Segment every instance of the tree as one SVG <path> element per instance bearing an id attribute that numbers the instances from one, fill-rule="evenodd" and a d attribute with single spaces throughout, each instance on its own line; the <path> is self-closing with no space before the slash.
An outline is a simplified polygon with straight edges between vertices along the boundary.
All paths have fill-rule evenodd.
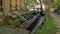
<path id="1" fill-rule="evenodd" d="M 54 0 L 54 8 L 57 4 L 57 6 L 60 6 L 60 0 Z"/>

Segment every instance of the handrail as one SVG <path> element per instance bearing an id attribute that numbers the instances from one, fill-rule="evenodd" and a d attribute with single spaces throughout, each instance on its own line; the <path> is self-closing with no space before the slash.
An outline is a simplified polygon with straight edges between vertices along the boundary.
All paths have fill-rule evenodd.
<path id="1" fill-rule="evenodd" d="M 22 28 L 26 29 L 27 28 L 37 19 L 40 14 L 36 14 L 32 19 L 20 25 L 19 27 Z"/>
<path id="2" fill-rule="evenodd" d="M 41 28 L 42 23 L 43 23 L 45 18 L 44 17 L 43 15 L 38 21 L 37 25 L 35 27 L 30 34 L 34 34 L 37 29 L 40 28 Z"/>

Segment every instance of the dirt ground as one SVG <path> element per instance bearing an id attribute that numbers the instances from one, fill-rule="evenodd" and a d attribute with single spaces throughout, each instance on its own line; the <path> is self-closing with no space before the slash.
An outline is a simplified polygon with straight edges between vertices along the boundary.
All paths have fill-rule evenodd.
<path id="1" fill-rule="evenodd" d="M 60 34 L 60 16 L 55 13 L 51 13 L 51 15 L 54 19 L 56 26 L 59 30 L 56 34 Z"/>

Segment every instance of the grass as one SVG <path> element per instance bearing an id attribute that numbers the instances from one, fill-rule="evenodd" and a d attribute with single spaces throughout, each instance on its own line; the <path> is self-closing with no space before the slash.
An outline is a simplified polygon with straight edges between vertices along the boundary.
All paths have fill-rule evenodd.
<path id="1" fill-rule="evenodd" d="M 43 27 L 38 34 L 57 34 L 55 33 L 59 30 L 55 27 L 56 25 L 54 23 L 54 19 L 51 17 L 47 18 L 49 17 L 46 17 L 46 21 Z"/>

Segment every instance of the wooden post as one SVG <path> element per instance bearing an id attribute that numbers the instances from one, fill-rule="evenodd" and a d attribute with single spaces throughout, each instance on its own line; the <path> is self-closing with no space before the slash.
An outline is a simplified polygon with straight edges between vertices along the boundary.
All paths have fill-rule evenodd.
<path id="1" fill-rule="evenodd" d="M 8 19 L 9 7 L 9 0 L 4 0 L 4 2 L 3 6 L 4 6 L 3 10 L 4 12 L 4 16 L 3 21 L 5 25 L 8 25 Z"/>
<path id="2" fill-rule="evenodd" d="M 40 10 L 41 16 L 43 13 L 42 2 L 42 0 L 40 0 L 40 4 L 41 8 L 40 7 L 41 12 Z"/>
<path id="3" fill-rule="evenodd" d="M 43 11 L 42 5 L 42 1 L 40 0 L 41 12 Z"/>
<path id="4" fill-rule="evenodd" d="M 50 17 L 50 0 L 47 0 L 47 8 L 48 14 Z"/>

